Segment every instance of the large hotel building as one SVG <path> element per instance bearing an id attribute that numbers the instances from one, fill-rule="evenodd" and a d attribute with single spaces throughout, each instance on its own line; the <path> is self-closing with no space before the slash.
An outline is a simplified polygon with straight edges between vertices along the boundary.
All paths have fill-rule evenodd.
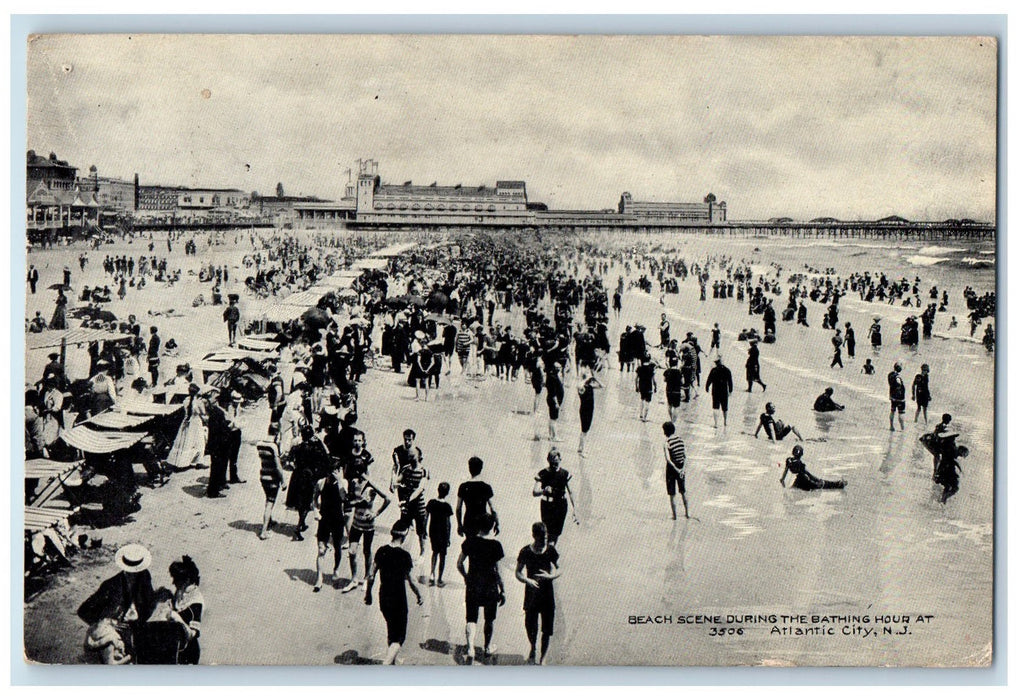
<path id="1" fill-rule="evenodd" d="M 378 162 L 374 160 L 360 161 L 356 179 L 347 184 L 345 195 L 339 202 L 295 203 L 293 214 L 296 224 L 304 226 L 328 225 L 332 222 L 344 220 L 352 227 L 397 228 L 416 226 L 488 226 L 493 227 L 566 226 L 702 226 L 727 222 L 726 202 L 718 202 L 712 193 L 701 203 L 674 203 L 634 202 L 629 192 L 623 194 L 617 210 L 549 210 L 542 204 L 528 201 L 526 182 L 519 180 L 499 180 L 492 186 L 413 185 L 411 181 L 400 185 L 384 183 L 378 173 Z"/>

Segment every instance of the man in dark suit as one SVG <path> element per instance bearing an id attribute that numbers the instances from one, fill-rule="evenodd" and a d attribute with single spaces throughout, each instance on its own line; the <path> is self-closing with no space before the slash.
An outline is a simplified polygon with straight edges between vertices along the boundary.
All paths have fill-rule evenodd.
<path id="1" fill-rule="evenodd" d="M 208 498 L 223 498 L 222 491 L 226 485 L 227 470 L 231 451 L 231 432 L 235 427 L 225 410 L 223 405 L 228 399 L 221 399 L 219 389 L 213 389 L 210 393 L 207 403 L 207 426 L 208 430 L 206 452 L 210 457 L 210 473 L 206 494 Z"/>
<path id="2" fill-rule="evenodd" d="M 150 336 L 147 353 L 148 368 L 150 373 L 153 388 L 158 386 L 159 370 L 160 359 L 159 358 L 159 352 L 161 344 L 161 340 L 158 334 L 158 328 L 153 325 L 150 329 Z"/>
<path id="3" fill-rule="evenodd" d="M 28 273 L 27 280 L 30 286 L 31 294 L 36 294 L 36 290 L 39 278 L 39 274 L 38 269 L 36 269 L 34 265 L 30 265 Z"/>
<path id="4" fill-rule="evenodd" d="M 229 477 L 228 484 L 244 484 L 247 480 L 239 479 L 238 464 L 239 453 L 242 442 L 242 432 L 237 422 L 238 410 L 242 397 L 237 391 L 230 391 L 226 396 L 226 403 L 224 409 L 231 424 L 231 428 L 228 440 L 228 459 Z"/>

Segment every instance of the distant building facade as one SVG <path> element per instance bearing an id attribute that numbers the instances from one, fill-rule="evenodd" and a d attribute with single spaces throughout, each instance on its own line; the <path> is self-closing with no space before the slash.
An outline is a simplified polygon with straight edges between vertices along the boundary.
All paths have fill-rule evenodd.
<path id="1" fill-rule="evenodd" d="M 155 185 L 138 186 L 138 210 L 149 211 L 192 210 L 205 210 L 221 208 L 246 209 L 250 207 L 250 194 L 238 189 L 192 188 Z"/>
<path id="2" fill-rule="evenodd" d="M 642 219 L 674 222 L 681 224 L 706 224 L 725 223 L 727 219 L 727 206 L 725 201 L 717 202 L 715 197 L 712 193 L 707 195 L 701 203 L 679 203 L 634 201 L 630 192 L 623 192 L 618 207 L 618 214 L 629 214 Z"/>
<path id="3" fill-rule="evenodd" d="M 528 215 L 526 183 L 518 180 L 499 180 L 493 186 L 441 186 L 436 183 L 423 186 L 407 182 L 400 185 L 383 183 L 378 174 L 378 162 L 373 160 L 361 161 L 354 194 L 357 222 L 386 224 L 413 221 L 435 224 L 487 223 L 513 224 L 526 219 Z"/>
<path id="4" fill-rule="evenodd" d="M 74 190 L 77 184 L 77 167 L 70 165 L 67 161 L 59 160 L 55 153 L 50 153 L 48 157 L 38 156 L 34 150 L 28 150 L 27 155 L 27 175 L 26 192 L 30 193 L 43 183 L 48 191 L 64 190 L 69 191 Z"/>
<path id="5" fill-rule="evenodd" d="M 29 149 L 26 160 L 26 230 L 31 238 L 41 234 L 61 234 L 97 225 L 99 208 L 94 192 L 89 189 L 82 191 L 77 179 L 77 168 L 66 161 L 59 160 L 54 152 L 47 157 L 39 156 Z"/>
<path id="6" fill-rule="evenodd" d="M 111 210 L 119 212 L 133 212 L 136 208 L 136 194 L 134 182 L 108 177 L 96 177 L 96 198 L 100 207 L 106 210 Z"/>

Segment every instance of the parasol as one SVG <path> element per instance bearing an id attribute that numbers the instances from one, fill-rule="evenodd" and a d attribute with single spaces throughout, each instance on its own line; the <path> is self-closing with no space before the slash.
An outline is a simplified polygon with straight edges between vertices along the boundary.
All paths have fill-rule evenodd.
<path id="1" fill-rule="evenodd" d="M 447 308 L 449 301 L 448 296 L 444 293 L 440 291 L 434 291 L 429 297 L 427 304 L 428 310 L 437 313 L 441 313 Z"/>

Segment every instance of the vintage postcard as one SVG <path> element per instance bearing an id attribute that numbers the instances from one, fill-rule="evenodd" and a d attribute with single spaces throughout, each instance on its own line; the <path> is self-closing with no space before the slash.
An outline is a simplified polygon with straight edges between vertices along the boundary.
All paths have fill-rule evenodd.
<path id="1" fill-rule="evenodd" d="M 993 658 L 995 441 L 998 46 L 995 37 L 235 35 L 32 35 L 27 48 L 24 407 L 24 658 L 35 664 L 750 666 L 988 667 Z"/>

